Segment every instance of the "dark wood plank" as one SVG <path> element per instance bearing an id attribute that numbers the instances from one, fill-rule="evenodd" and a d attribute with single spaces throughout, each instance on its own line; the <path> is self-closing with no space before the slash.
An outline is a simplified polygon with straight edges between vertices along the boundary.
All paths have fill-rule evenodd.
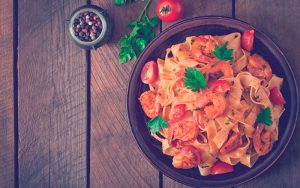
<path id="1" fill-rule="evenodd" d="M 191 17 L 202 16 L 226 16 L 231 17 L 232 13 L 232 1 L 230 0 L 219 0 L 201 1 L 189 0 L 185 0 L 184 2 L 183 0 L 185 7 L 185 14 L 183 18 L 181 19 L 193 18 Z M 163 181 L 164 187 L 189 187 L 184 185 L 183 185 L 171 179 L 166 176 L 164 176 Z M 163 30 L 175 23 L 163 23 L 162 26 Z"/>
<path id="2" fill-rule="evenodd" d="M 116 43 L 128 31 L 127 24 L 136 19 L 143 8 L 146 2 L 139 2 L 123 7 L 115 7 L 113 1 L 99 0 L 93 0 L 92 3 L 107 9 L 114 22 L 114 28 L 113 37 L 110 43 L 101 47 L 91 53 L 92 68 L 91 89 L 91 158 L 91 187 L 158 187 L 159 183 L 158 176 L 158 172 L 143 155 L 135 141 L 132 135 L 130 127 L 127 122 L 125 105 L 126 91 L 129 75 L 133 62 L 128 63 L 125 65 L 119 65 L 117 56 L 118 50 Z M 149 10 L 154 10 L 153 7 L 156 3 L 153 1 Z M 149 12 L 149 16 L 154 14 Z"/>
<path id="3" fill-rule="evenodd" d="M 274 0 L 256 1 L 246 0 L 238 0 L 236 3 L 236 17 L 252 24 L 272 38 L 281 48 L 287 57 L 294 72 L 299 86 L 300 80 L 300 66 L 299 61 L 300 57 L 299 48 L 298 48 L 300 40 L 299 32 L 300 28 L 300 14 L 299 10 L 300 4 L 299 0 L 290 0 L 288 1 Z M 281 158 L 275 163 L 273 167 L 268 170 L 262 175 L 252 181 L 239 187 L 298 187 L 300 182 L 299 176 L 300 162 L 300 147 L 299 143 L 300 137 L 300 130 L 296 128 L 291 142 Z M 298 120 L 297 126 L 298 128 L 300 124 Z M 281 128 L 285 128 L 283 124 Z"/>
<path id="4" fill-rule="evenodd" d="M 13 27 L 13 1 L 1 1 L 0 6 L 0 71 L 0 187 L 14 187 L 14 122 L 13 91 Z"/>
<path id="5" fill-rule="evenodd" d="M 72 11 L 82 5 L 86 5 L 86 0 L 42 0 L 33 2 L 24 0 L 19 0 L 19 58 L 18 56 L 19 96 L 18 100 L 19 106 L 19 179 L 20 187 L 85 187 L 87 182 L 86 171 L 86 121 L 87 117 L 86 110 L 86 69 L 85 52 L 81 49 L 73 44 L 67 30 L 66 21 Z"/>

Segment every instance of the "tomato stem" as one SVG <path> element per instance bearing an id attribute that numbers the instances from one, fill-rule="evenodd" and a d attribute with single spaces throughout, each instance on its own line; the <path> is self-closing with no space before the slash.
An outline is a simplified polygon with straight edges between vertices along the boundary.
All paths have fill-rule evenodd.
<path id="1" fill-rule="evenodd" d="M 160 11 L 161 14 L 164 15 L 168 14 L 170 12 L 171 8 L 167 5 L 163 7 Z"/>
<path id="2" fill-rule="evenodd" d="M 148 0 L 148 1 L 141 13 L 138 18 L 137 21 L 141 21 L 142 18 L 146 12 L 146 11 L 149 6 L 151 2 L 151 0 Z"/>

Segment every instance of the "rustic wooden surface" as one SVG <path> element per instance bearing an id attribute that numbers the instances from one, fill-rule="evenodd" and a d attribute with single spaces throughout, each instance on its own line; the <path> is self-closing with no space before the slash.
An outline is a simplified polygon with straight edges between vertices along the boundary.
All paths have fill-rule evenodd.
<path id="1" fill-rule="evenodd" d="M 0 187 L 110 187 L 187 187 L 164 176 L 159 177 L 159 173 L 144 156 L 136 144 L 126 119 L 125 99 L 127 83 L 133 62 L 120 66 L 117 57 L 118 48 L 116 44 L 120 37 L 129 31 L 126 24 L 136 19 L 146 2 L 139 2 L 123 7 L 115 7 L 112 0 L 92 0 L 92 3 L 107 9 L 114 22 L 114 28 L 113 37 L 109 44 L 87 54 L 72 42 L 68 34 L 65 21 L 74 9 L 91 1 L 85 0 L 43 0 L 32 2 L 24 0 L 16 0 L 12 1 L 0 0 L 0 183 Z M 187 11 L 183 19 L 198 16 L 218 15 L 230 17 L 234 15 L 239 19 L 249 22 L 268 35 L 279 45 L 287 56 L 296 75 L 299 84 L 300 78 L 299 64 L 300 54 L 298 47 L 300 40 L 298 33 L 300 24 L 299 2 L 295 0 L 284 1 L 218 0 L 204 1 L 184 0 Z M 300 131 L 296 129 L 295 134 L 285 153 L 274 166 L 258 178 L 238 187 L 297 187 L 300 182 L 299 176 L 300 160 L 298 141 L 300 137 Z M 18 30 L 18 46 L 13 50 L 13 13 L 18 16 L 18 22 L 15 26 Z M 17 52 L 18 71 L 16 77 L 19 85 L 13 83 L 13 52 Z M 14 99 L 13 90 L 15 85 L 18 98 L 16 102 L 18 108 L 18 117 L 14 115 Z M 150 16 L 154 15 L 154 8 L 158 0 L 153 0 L 148 12 Z M 163 23 L 156 31 L 163 30 L 175 23 L 167 24 Z M 16 153 L 18 164 L 15 169 L 14 149 L 18 147 Z M 87 64 L 90 56 L 91 62 L 91 76 Z M 18 9 L 13 10 L 13 2 L 18 2 Z M 14 130 L 14 117 L 17 121 L 18 130 Z M 18 136 L 18 146 L 14 142 L 14 136 Z M 89 97 L 89 88 L 90 83 L 91 92 Z M 90 75 L 91 83 L 87 82 Z M 92 120 L 89 126 L 89 116 Z M 91 99 L 91 106 L 87 103 Z M 232 7 L 234 1 L 236 6 Z"/>
<path id="2" fill-rule="evenodd" d="M 300 56 L 300 51 L 299 47 L 300 37 L 299 33 L 300 27 L 300 11 L 299 13 L 300 4 L 298 0 L 281 1 L 279 0 L 267 0 L 263 1 L 265 6 L 262 6 L 259 1 L 245 0 L 238 0 L 236 6 L 236 17 L 249 23 L 252 24 L 272 38 L 281 48 L 288 59 L 297 79 L 298 87 L 299 89 L 300 77 L 300 66 L 299 62 Z M 299 171 L 300 167 L 300 147 L 299 143 L 300 137 L 300 129 L 299 131 L 300 121 L 298 120 L 297 126 L 291 141 L 285 152 L 275 164 L 263 174 L 252 181 L 241 186 L 240 187 L 283 187 L 299 187 L 300 179 Z M 284 129 L 284 125 L 279 125 L 283 127 Z"/>
<path id="3" fill-rule="evenodd" d="M 132 64 L 132 62 L 122 66 L 119 65 L 117 56 L 118 48 L 116 44 L 125 33 L 129 31 L 127 24 L 132 21 L 136 20 L 144 6 L 144 2 L 132 4 L 125 7 L 115 7 L 113 1 L 101 0 L 93 0 L 92 3 L 107 9 L 114 22 L 114 31 L 112 41 L 108 44 L 91 53 L 92 68 L 91 89 L 91 181 L 91 187 L 124 187 L 158 187 L 159 183 L 159 176 L 158 171 L 154 169 L 138 148 L 132 134 L 126 118 L 125 100 L 127 85 Z M 148 15 L 152 16 L 154 13 L 149 10 Z M 151 10 L 156 2 L 152 2 Z"/>
<path id="4" fill-rule="evenodd" d="M 14 118 L 13 79 L 13 18 L 13 5 L 12 1 L 2 1 L 0 4 L 0 188 L 9 187 L 14 187 Z"/>
<path id="5" fill-rule="evenodd" d="M 87 182 L 86 173 L 86 99 L 86 63 L 85 52 L 77 47 L 70 39 L 66 24 L 66 20 L 75 9 L 84 4 L 85 6 L 86 0 L 40 0 L 33 3 L 25 0 L 19 0 L 19 9 L 18 13 L 19 23 L 18 89 L 19 120 L 19 149 L 18 153 L 19 163 L 19 187 L 85 187 Z"/>

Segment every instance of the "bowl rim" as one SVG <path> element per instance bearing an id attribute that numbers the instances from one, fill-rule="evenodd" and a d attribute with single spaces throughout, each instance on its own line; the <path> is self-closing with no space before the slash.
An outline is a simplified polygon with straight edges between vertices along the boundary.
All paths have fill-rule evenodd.
<path id="1" fill-rule="evenodd" d="M 207 187 L 212 187 L 234 186 L 242 184 L 251 180 L 260 175 L 270 168 L 282 155 L 289 143 L 293 135 L 296 126 L 299 104 L 297 83 L 293 72 L 285 55 L 277 44 L 265 34 L 248 23 L 244 21 L 229 17 L 223 16 L 201 16 L 192 18 L 185 19 L 169 27 L 157 35 L 154 40 L 151 41 L 139 56 L 130 73 L 130 79 L 127 86 L 126 106 L 127 114 L 127 121 L 131 127 L 131 131 L 139 148 L 154 167 L 168 177 L 185 185 L 196 187 L 202 186 Z M 291 104 L 291 114 L 287 124 L 291 126 L 287 130 L 288 132 L 283 135 L 276 149 L 271 155 L 264 159 L 264 162 L 255 168 L 253 167 L 245 174 L 236 178 L 232 179 L 217 181 L 219 182 L 205 180 L 205 184 L 200 182 L 204 180 L 195 180 L 190 178 L 191 182 L 186 181 L 190 177 L 185 177 L 185 180 L 180 177 L 173 175 L 168 169 L 161 165 L 163 163 L 158 160 L 153 160 L 155 157 L 144 143 L 140 141 L 142 137 L 134 126 L 132 126 L 131 117 L 132 113 L 130 109 L 131 103 L 130 104 L 131 99 L 130 95 L 131 85 L 133 81 L 132 79 L 141 60 L 146 55 L 148 50 L 153 44 L 158 43 L 159 39 L 160 39 L 171 31 L 190 22 L 200 22 L 205 20 L 211 22 L 203 24 L 201 26 L 208 25 L 217 25 L 225 27 L 229 23 L 235 26 L 245 27 L 250 29 L 254 29 L 258 38 L 262 39 L 269 50 L 273 47 L 273 51 L 279 52 L 279 54 L 273 54 L 283 67 L 286 78 L 288 81 L 289 89 L 291 91 L 291 101 L 297 101 Z M 201 25 L 195 26 L 186 26 L 190 29 Z M 227 26 L 230 28 L 234 28 L 236 27 Z"/>

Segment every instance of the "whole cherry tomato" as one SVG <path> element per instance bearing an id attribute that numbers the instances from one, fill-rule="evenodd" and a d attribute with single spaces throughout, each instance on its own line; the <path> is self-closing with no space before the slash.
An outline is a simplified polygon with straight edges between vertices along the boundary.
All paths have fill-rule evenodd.
<path id="1" fill-rule="evenodd" d="M 160 0 L 157 5 L 156 8 L 156 13 L 157 15 L 162 21 L 167 22 L 171 22 L 175 21 L 179 19 L 183 16 L 184 10 L 184 6 L 182 2 L 182 0 Z"/>

